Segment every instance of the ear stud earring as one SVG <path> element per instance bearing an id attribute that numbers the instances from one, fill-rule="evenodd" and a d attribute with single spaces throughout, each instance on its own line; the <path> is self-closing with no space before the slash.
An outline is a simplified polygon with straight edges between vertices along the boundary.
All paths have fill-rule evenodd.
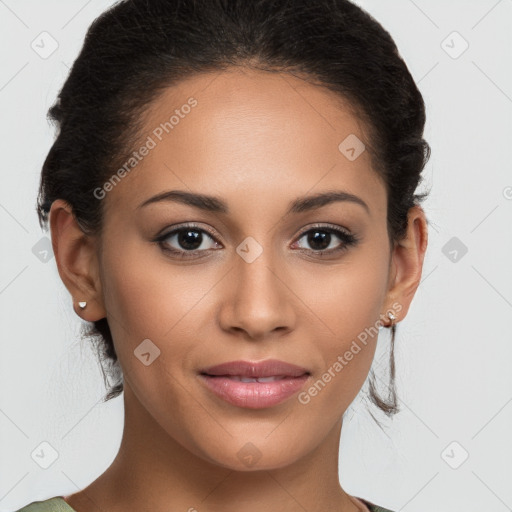
<path id="1" fill-rule="evenodd" d="M 79 303 L 78 301 L 78 306 L 82 309 L 84 309 L 86 307 L 87 303 L 86 301 L 80 301 Z"/>
<path id="2" fill-rule="evenodd" d="M 388 318 L 389 318 L 391 322 L 391 327 L 395 321 L 397 317 L 391 312 L 388 312 Z"/>

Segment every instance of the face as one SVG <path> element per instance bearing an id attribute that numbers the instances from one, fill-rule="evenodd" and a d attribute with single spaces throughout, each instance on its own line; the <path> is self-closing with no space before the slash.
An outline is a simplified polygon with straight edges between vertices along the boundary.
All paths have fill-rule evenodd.
<path id="1" fill-rule="evenodd" d="M 125 380 L 125 392 L 139 409 L 184 447 L 204 459 L 232 469 L 250 470 L 242 455 L 252 450 L 262 456 L 256 469 L 281 468 L 310 452 L 341 424 L 342 415 L 360 389 L 368 373 L 374 353 L 379 323 L 390 306 L 391 251 L 386 226 L 387 200 L 385 186 L 371 166 L 368 150 L 357 156 L 338 147 L 349 135 L 365 142 L 364 128 L 334 93 L 291 76 L 254 71 L 233 71 L 197 76 L 167 90 L 146 113 L 144 131 L 137 164 L 114 185 L 104 187 L 105 218 L 98 263 L 102 299 Z M 243 360 L 252 362 L 274 358 L 304 368 L 308 374 L 289 397 L 277 403 L 246 406 L 221 398 L 209 388 L 200 370 L 226 362 Z M 175 198 L 147 201 L 167 191 L 214 196 L 218 202 L 207 201 L 208 209 Z M 289 209 L 297 200 L 329 192 L 339 192 L 341 199 Z"/>

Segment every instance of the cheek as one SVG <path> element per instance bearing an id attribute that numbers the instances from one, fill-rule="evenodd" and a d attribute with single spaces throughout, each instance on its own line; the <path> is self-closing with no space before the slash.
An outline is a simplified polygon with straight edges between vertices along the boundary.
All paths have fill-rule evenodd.
<path id="1" fill-rule="evenodd" d="M 374 355 L 379 331 L 380 319 L 386 293 L 388 261 L 383 258 L 376 260 L 372 255 L 372 251 L 367 251 L 366 256 L 362 250 L 355 256 L 345 260 L 344 265 L 335 270 L 331 269 L 315 275 L 315 287 L 307 286 L 308 281 L 303 280 L 302 295 L 314 314 L 310 315 L 312 334 L 311 339 L 315 341 L 311 349 L 321 354 L 323 368 L 319 369 L 317 377 L 321 380 L 303 401 L 316 401 L 319 408 L 328 407 L 329 403 L 334 407 L 334 416 L 344 410 L 357 394 L 368 374 Z"/>
<path id="2" fill-rule="evenodd" d="M 122 242 L 122 248 L 118 245 L 115 252 L 122 251 L 123 258 L 116 258 L 113 251 L 104 255 L 104 275 L 102 279 L 109 322 L 117 353 L 122 366 L 128 371 L 131 367 L 139 374 L 143 370 L 134 356 L 134 352 L 144 340 L 149 339 L 159 350 L 159 365 L 164 364 L 167 369 L 172 368 L 173 373 L 186 373 L 190 353 L 199 350 L 205 339 L 198 334 L 205 331 L 202 326 L 213 318 L 212 308 L 215 295 L 214 285 L 221 278 L 205 266 L 198 265 L 194 266 L 174 265 L 158 253 L 159 249 L 152 246 L 145 247 L 139 243 Z"/>
<path id="3" fill-rule="evenodd" d="M 102 279 L 106 304 L 108 313 L 119 326 L 120 340 L 128 337 L 135 340 L 154 337 L 160 339 L 172 330 L 174 325 L 198 302 L 196 296 L 203 288 L 196 285 L 195 268 L 175 267 L 167 262 L 157 246 L 141 239 L 140 235 L 128 234 L 112 242 L 111 246 L 105 248 L 102 264 L 104 269 Z"/>
<path id="4" fill-rule="evenodd" d="M 302 283 L 301 287 L 297 292 L 310 307 L 316 326 L 322 330 L 327 345 L 323 348 L 342 349 L 348 343 L 371 326 L 378 326 L 378 321 L 383 308 L 387 290 L 388 272 L 388 261 L 384 258 L 377 259 L 372 256 L 372 251 L 359 251 L 348 257 L 337 267 L 324 267 L 315 271 L 313 287 L 311 276 L 306 270 L 301 279 L 295 283 Z"/>
<path id="5" fill-rule="evenodd" d="M 143 247 L 139 244 L 125 243 L 122 248 L 116 246 L 116 251 L 122 250 L 123 257 L 116 259 L 113 254 L 104 254 L 104 293 L 110 327 L 119 361 L 123 370 L 124 376 L 140 403 L 156 417 L 164 413 L 161 403 L 172 403 L 179 408 L 185 407 L 183 400 L 187 398 L 178 382 L 182 380 L 182 365 L 193 346 L 190 335 L 191 317 L 201 313 L 199 298 L 211 287 L 197 287 L 194 274 L 189 268 L 187 279 L 184 267 L 177 272 L 160 257 L 157 264 L 155 258 L 156 250 Z M 149 353 L 149 357 L 144 361 L 143 353 Z M 187 325 L 189 334 L 187 338 Z"/>

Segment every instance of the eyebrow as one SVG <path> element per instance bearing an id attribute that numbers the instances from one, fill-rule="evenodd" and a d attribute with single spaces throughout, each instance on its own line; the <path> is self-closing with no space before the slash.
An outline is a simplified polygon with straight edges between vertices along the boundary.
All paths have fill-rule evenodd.
<path id="1" fill-rule="evenodd" d="M 182 203 L 205 211 L 225 214 L 229 214 L 229 208 L 226 202 L 218 197 L 208 195 L 177 190 L 172 190 L 163 192 L 147 199 L 136 208 L 139 209 L 150 204 L 169 201 Z M 334 190 L 307 196 L 298 197 L 289 204 L 287 214 L 304 212 L 314 210 L 335 202 L 349 202 L 357 204 L 361 206 L 370 214 L 370 210 L 367 204 L 359 197 L 355 195 L 344 191 L 337 190 Z"/>

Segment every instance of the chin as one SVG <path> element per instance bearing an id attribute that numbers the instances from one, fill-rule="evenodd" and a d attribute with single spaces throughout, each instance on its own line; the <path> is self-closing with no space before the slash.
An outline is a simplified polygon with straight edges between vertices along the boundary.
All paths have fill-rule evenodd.
<path id="1" fill-rule="evenodd" d="M 303 443 L 300 444 L 301 450 L 297 450 L 297 443 L 293 440 L 293 436 L 288 437 L 290 445 L 275 440 L 268 440 L 268 431 L 259 438 L 253 435 L 246 435 L 238 441 L 234 437 L 225 443 L 218 442 L 215 444 L 202 447 L 202 457 L 214 464 L 237 472 L 247 472 L 280 469 L 292 464 L 305 455 L 306 451 Z"/>

